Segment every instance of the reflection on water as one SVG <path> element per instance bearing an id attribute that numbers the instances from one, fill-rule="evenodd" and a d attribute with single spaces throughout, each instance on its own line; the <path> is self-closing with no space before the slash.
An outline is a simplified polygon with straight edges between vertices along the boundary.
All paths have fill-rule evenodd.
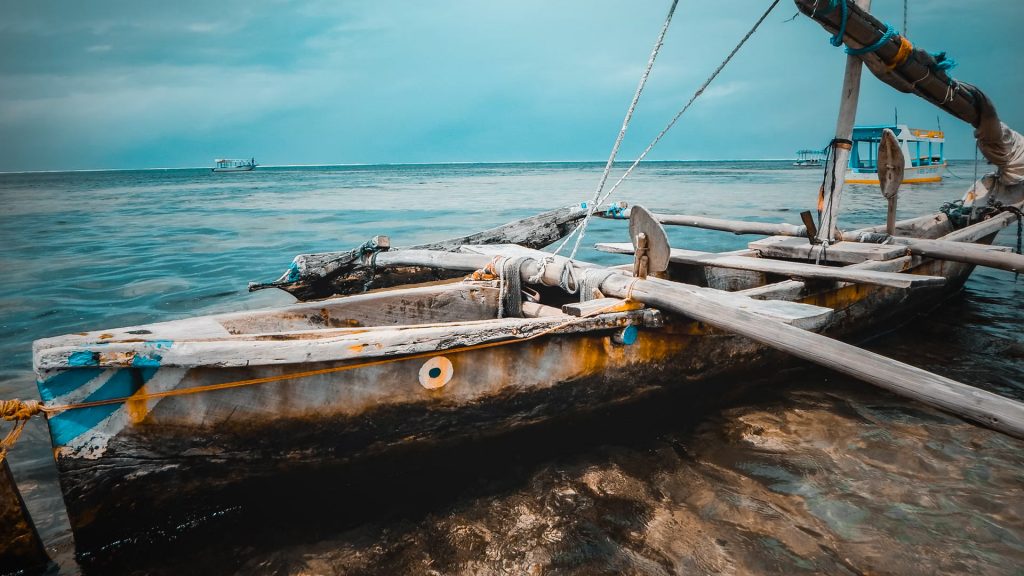
<path id="1" fill-rule="evenodd" d="M 430 574 L 949 573 L 1014 574 L 1024 566 L 1024 444 L 816 368 L 783 370 L 771 380 L 714 383 L 492 439 L 405 455 L 316 479 L 298 479 L 255 496 L 251 505 L 202 522 L 151 547 L 74 560 L 43 425 L 33 421 L 11 456 L 14 470 L 45 539 L 52 545 L 63 573 L 111 573 Z M 0 261 L 6 273 L 0 300 L 0 397 L 34 397 L 29 343 L 42 336 L 287 302 L 277 290 L 246 294 L 246 281 L 276 278 L 295 253 L 354 246 L 376 233 L 389 233 L 397 246 L 476 230 L 588 196 L 600 165 L 539 165 L 375 167 L 261 171 L 216 176 L 202 170 L 0 176 Z M 961 295 L 905 328 L 873 340 L 872 350 L 1022 400 L 1024 290 L 1009 272 L 977 271 Z M 664 163 L 642 169 L 620 197 L 658 210 L 796 223 L 796 213 L 812 204 L 820 173 L 775 163 Z M 961 194 L 965 181 L 949 179 L 941 184 L 911 188 L 900 201 L 901 217 L 921 214 Z M 874 187 L 852 187 L 843 203 L 846 227 L 883 222 L 885 204 Z M 673 227 L 672 245 L 705 250 L 737 249 L 752 238 Z M 587 240 L 621 241 L 622 223 L 597 221 Z M 589 250 L 581 257 L 608 263 L 621 260 Z M 1012 227 L 996 241 L 1012 246 Z M 969 163 L 953 170 L 970 174 Z"/>

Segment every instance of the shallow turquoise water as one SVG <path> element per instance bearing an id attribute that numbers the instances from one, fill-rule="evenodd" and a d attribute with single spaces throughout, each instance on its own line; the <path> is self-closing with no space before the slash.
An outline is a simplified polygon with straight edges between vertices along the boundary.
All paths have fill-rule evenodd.
<path id="1" fill-rule="evenodd" d="M 490 461 L 488 445 L 478 449 L 480 461 L 430 473 L 480 476 L 480 482 L 417 505 L 413 515 L 386 505 L 395 498 L 378 493 L 380 513 L 307 533 L 308 519 L 294 518 L 279 528 L 291 536 L 278 540 L 254 529 L 217 544 L 228 560 L 216 572 L 327 573 L 482 573 L 536 569 L 557 573 L 810 572 L 940 572 L 1019 573 L 1024 555 L 1024 445 L 828 373 L 806 369 L 788 373 L 769 388 L 717 410 L 677 419 L 665 406 L 650 405 L 611 415 L 618 423 L 580 424 L 581 430 L 555 429 L 562 440 L 539 450 L 536 437 L 505 441 L 500 448 L 533 455 Z M 275 279 L 296 253 L 352 248 L 375 234 L 388 234 L 397 246 L 461 235 L 590 197 L 602 166 L 598 164 L 502 164 L 258 169 L 252 173 L 212 174 L 207 169 L 0 175 L 0 267 L 0 398 L 35 398 L 30 346 L 39 337 L 289 302 L 281 291 L 246 292 L 247 281 Z M 974 273 L 962 296 L 870 346 L 896 358 L 1024 400 L 1023 282 L 1008 273 L 983 270 Z M 786 163 L 653 163 L 639 170 L 615 197 L 660 211 L 799 223 L 798 212 L 813 206 L 821 175 L 817 169 L 794 169 Z M 76 572 L 43 424 L 33 421 L 10 458 L 44 538 L 51 543 L 64 573 Z M 914 186 L 900 196 L 900 217 L 924 214 L 961 195 L 970 181 L 948 177 L 942 184 Z M 847 228 L 884 222 L 884 202 L 875 187 L 853 186 L 845 198 L 842 225 Z M 673 246 L 704 250 L 740 249 L 752 238 L 676 227 L 669 230 Z M 210 561 L 209 549 L 188 549 L 141 569 L 145 572 L 203 571 Z M 623 223 L 597 220 L 589 229 L 587 243 L 625 240 Z M 580 258 L 607 263 L 626 261 L 586 248 Z M 1013 245 L 1015 229 L 1003 231 L 996 242 Z M 956 174 L 971 176 L 973 164 L 951 165 Z"/>

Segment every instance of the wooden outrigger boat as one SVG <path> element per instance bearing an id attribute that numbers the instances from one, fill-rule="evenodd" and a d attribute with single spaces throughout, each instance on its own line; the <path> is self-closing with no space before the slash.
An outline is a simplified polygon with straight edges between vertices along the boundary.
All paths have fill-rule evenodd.
<path id="1" fill-rule="evenodd" d="M 832 197 L 818 227 L 808 215 L 803 226 L 732 221 L 680 215 L 659 215 L 622 204 L 561 209 L 477 236 L 407 249 L 390 249 L 386 238 L 377 238 L 352 251 L 299 257 L 274 286 L 309 301 L 279 307 L 47 338 L 33 344 L 42 403 L 29 406 L 47 417 L 63 494 L 79 550 L 90 550 L 205 511 L 231 488 L 252 479 L 333 466 L 405 446 L 446 441 L 466 434 L 499 433 L 572 411 L 631 400 L 668 387 L 755 371 L 791 356 L 822 364 L 1018 437 L 1024 437 L 1024 405 L 882 357 L 841 342 L 890 329 L 958 292 L 977 264 L 1020 271 L 1024 257 L 990 245 L 999 230 L 1017 221 L 1023 200 L 1024 138 L 1001 124 L 979 91 L 970 94 L 983 152 L 1001 168 L 965 197 L 964 207 L 840 235 L 834 225 L 839 201 Z M 633 266 L 606 268 L 538 251 L 591 215 L 630 219 L 630 243 L 598 245 L 601 250 L 634 254 Z M 669 248 L 661 225 L 682 225 L 769 236 L 740 251 L 716 254 Z M 870 16 L 851 5 L 847 31 L 861 47 L 884 35 L 866 36 Z M 832 162 L 845 165 L 839 141 L 833 143 Z M 828 26 L 831 13 L 813 15 Z"/>

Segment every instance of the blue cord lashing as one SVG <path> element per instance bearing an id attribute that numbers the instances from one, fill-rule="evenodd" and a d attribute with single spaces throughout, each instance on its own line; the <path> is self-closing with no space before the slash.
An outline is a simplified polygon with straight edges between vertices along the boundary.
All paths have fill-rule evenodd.
<path id="1" fill-rule="evenodd" d="M 815 15 L 821 15 L 832 11 L 839 7 L 841 11 L 840 25 L 835 34 L 830 39 L 831 46 L 838 47 L 842 45 L 848 17 L 848 8 L 845 0 L 829 0 L 828 7 L 821 10 L 815 10 L 811 13 Z"/>
<path id="2" fill-rule="evenodd" d="M 884 34 L 875 42 L 870 45 L 859 48 L 853 48 L 847 47 L 845 50 L 846 54 L 854 56 L 862 55 L 874 52 L 881 48 L 883 45 L 894 37 L 900 33 L 891 25 L 886 23 L 887 28 Z"/>

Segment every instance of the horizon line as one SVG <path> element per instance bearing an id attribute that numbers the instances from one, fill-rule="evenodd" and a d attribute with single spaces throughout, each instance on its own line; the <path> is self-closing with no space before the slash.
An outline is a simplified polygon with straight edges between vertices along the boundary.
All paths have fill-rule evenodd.
<path id="1" fill-rule="evenodd" d="M 263 165 L 257 164 L 257 168 L 293 168 L 407 166 L 456 165 L 496 165 L 519 164 L 605 164 L 608 160 L 512 160 L 508 161 L 448 161 L 426 162 L 386 162 L 364 163 L 331 163 Z M 30 170 L 0 171 L 0 175 L 80 173 L 109 172 L 190 170 L 212 170 L 212 166 L 179 166 L 171 167 L 121 168 L 58 169 L 44 170 Z M 714 162 L 781 162 L 795 160 L 787 156 L 786 158 L 740 158 L 706 159 L 650 160 L 646 160 L 641 164 Z M 973 161 L 973 158 L 951 158 L 946 161 Z M 629 161 L 617 161 L 613 164 L 629 164 Z M 988 160 L 981 159 L 984 164 Z"/>

